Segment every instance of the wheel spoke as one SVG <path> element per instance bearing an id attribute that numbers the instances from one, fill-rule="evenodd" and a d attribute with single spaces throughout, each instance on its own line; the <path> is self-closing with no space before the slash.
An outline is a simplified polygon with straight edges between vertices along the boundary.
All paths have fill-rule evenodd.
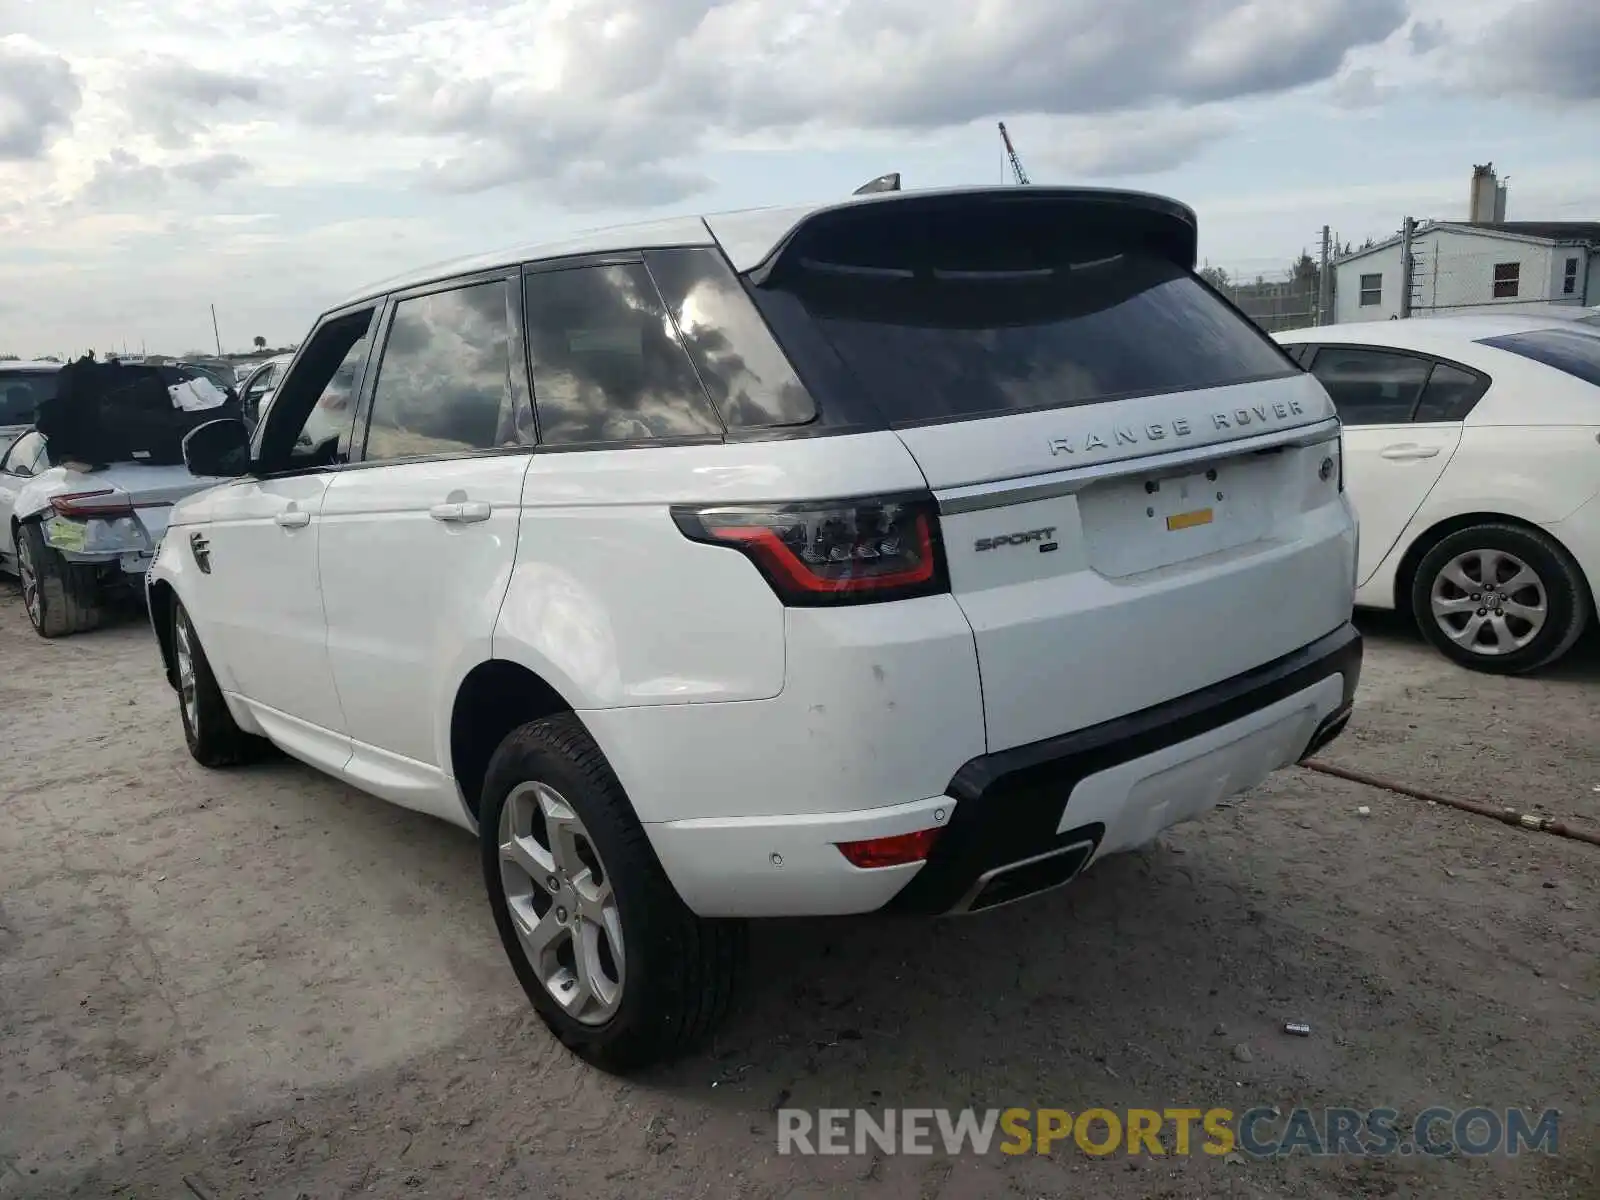
<path id="1" fill-rule="evenodd" d="M 1475 601 L 1469 596 L 1453 598 L 1434 597 L 1432 601 L 1433 611 L 1437 614 L 1450 614 L 1471 612 L 1481 606 L 1481 601 Z"/>
<path id="2" fill-rule="evenodd" d="M 586 986 L 591 996 L 604 1011 L 614 1007 L 620 992 L 620 983 L 610 978 L 605 970 L 600 951 L 601 939 L 607 936 L 602 926 L 584 922 L 581 936 L 575 940 L 575 958 L 579 966 L 579 973 L 582 984 Z"/>
<path id="3" fill-rule="evenodd" d="M 1500 561 L 1502 556 L 1498 551 L 1488 550 L 1478 552 L 1479 577 L 1485 587 L 1496 587 Z"/>
<path id="4" fill-rule="evenodd" d="M 517 932 L 531 963 L 539 975 L 548 982 L 557 969 L 553 958 L 554 952 L 568 932 L 557 919 L 554 905 L 541 918 L 527 900 L 509 902 L 508 908 Z"/>
<path id="5" fill-rule="evenodd" d="M 1530 605 L 1507 599 L 1502 603 L 1503 613 L 1520 619 L 1536 626 L 1543 624 L 1546 614 L 1543 604 Z"/>
<path id="6" fill-rule="evenodd" d="M 1482 586 L 1468 575 L 1459 558 L 1439 573 L 1439 577 L 1450 581 L 1459 590 L 1470 596 L 1474 592 L 1479 592 L 1483 590 Z"/>
<path id="7" fill-rule="evenodd" d="M 532 837 L 513 837 L 500 844 L 500 856 L 503 862 L 509 863 L 526 876 L 535 887 L 542 890 L 548 890 L 548 879 L 556 873 L 556 867 L 548 852 Z"/>
<path id="8" fill-rule="evenodd" d="M 548 850 L 557 868 L 571 879 L 587 868 L 578 852 L 578 842 L 584 833 L 581 823 L 562 797 L 552 789 L 540 785 L 536 791 L 546 827 Z"/>
<path id="9" fill-rule="evenodd" d="M 1542 583 L 1538 575 L 1528 567 L 1519 564 L 1519 568 L 1511 578 L 1499 587 L 1500 591 L 1508 597 L 1526 589 L 1534 589 L 1540 592 L 1542 599 Z"/>
<path id="10" fill-rule="evenodd" d="M 1441 626 L 1450 637 L 1461 645 L 1470 649 L 1476 645 L 1479 634 L 1488 617 L 1474 614 L 1459 630 L 1447 625 Z"/>
<path id="11" fill-rule="evenodd" d="M 1488 628 L 1490 629 L 1496 653 L 1503 653 L 1516 647 L 1517 638 L 1511 631 L 1503 615 L 1497 614 L 1491 614 L 1487 619 Z"/>
<path id="12" fill-rule="evenodd" d="M 614 907 L 614 899 L 609 881 L 596 883 L 593 872 L 586 867 L 581 872 L 573 877 L 571 883 L 577 902 L 579 913 L 587 920 L 597 924 L 603 923 L 603 915 L 608 907 Z"/>

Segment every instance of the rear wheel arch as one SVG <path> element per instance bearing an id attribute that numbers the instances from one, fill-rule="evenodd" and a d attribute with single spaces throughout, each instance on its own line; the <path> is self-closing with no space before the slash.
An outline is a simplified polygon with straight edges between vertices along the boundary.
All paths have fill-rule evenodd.
<path id="1" fill-rule="evenodd" d="M 1456 515 L 1437 522 L 1413 540 L 1402 557 L 1394 579 L 1394 599 L 1397 612 L 1413 620 L 1416 616 L 1411 599 L 1417 569 L 1428 552 L 1450 535 L 1479 525 L 1508 525 L 1534 533 L 1553 542 L 1570 561 L 1574 558 L 1556 534 L 1533 522 L 1498 512 L 1473 512 Z M 1595 616 L 1596 597 L 1591 593 L 1586 595 L 1590 615 Z M 1580 569 L 1577 574 L 1580 582 L 1586 582 Z"/>
<path id="2" fill-rule="evenodd" d="M 490 659 L 471 669 L 458 686 L 452 707 L 449 733 L 451 770 L 474 820 L 478 816 L 484 779 L 494 753 L 509 734 L 529 722 L 574 710 L 561 693 L 536 672 L 507 659 Z"/>

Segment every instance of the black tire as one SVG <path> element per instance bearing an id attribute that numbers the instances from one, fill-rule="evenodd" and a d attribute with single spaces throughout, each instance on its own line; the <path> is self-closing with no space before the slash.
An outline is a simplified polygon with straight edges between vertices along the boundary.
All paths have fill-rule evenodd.
<path id="1" fill-rule="evenodd" d="M 1498 674 L 1523 674 L 1550 665 L 1567 653 L 1583 634 L 1593 601 L 1581 570 L 1564 548 L 1542 531 L 1506 523 L 1487 523 L 1451 533 L 1434 545 L 1419 562 L 1411 586 L 1412 612 L 1425 639 L 1452 661 L 1474 670 Z M 1462 627 L 1475 616 L 1501 614 L 1500 605 L 1513 598 L 1526 602 L 1542 598 L 1543 623 L 1525 644 L 1500 654 L 1476 650 L 1449 636 L 1432 610 L 1436 584 L 1446 599 L 1464 603 L 1483 593 L 1469 592 L 1440 575 L 1458 560 L 1487 552 L 1516 558 L 1537 576 L 1538 588 L 1522 588 L 1513 596 L 1501 589 L 1508 581 L 1501 572 L 1488 595 L 1497 598 L 1481 611 L 1469 609 L 1446 619 Z M 1507 616 L 1510 632 L 1518 637 L 1526 636 L 1533 623 Z M 1476 640 L 1480 648 L 1493 640 L 1493 630 L 1487 630 Z M 1467 568 L 1468 582 L 1479 579 Z"/>
<path id="2" fill-rule="evenodd" d="M 175 681 L 185 739 L 191 756 L 204 767 L 219 768 L 252 761 L 260 757 L 266 745 L 262 739 L 243 732 L 232 717 L 195 631 L 181 602 L 174 600 L 172 610 Z M 192 681 L 185 681 L 183 664 L 186 653 L 192 672 Z M 187 688 L 192 686 L 192 704 Z"/>
<path id="3" fill-rule="evenodd" d="M 51 639 L 92 630 L 102 624 L 104 612 L 99 591 L 98 569 L 92 565 L 69 562 L 46 543 L 40 522 L 30 521 L 17 528 L 18 569 L 30 624 L 40 636 Z"/>
<path id="4" fill-rule="evenodd" d="M 506 737 L 489 763 L 479 814 L 483 868 L 492 910 L 503 944 L 521 984 L 547 1027 L 570 1051 L 606 1071 L 622 1073 L 676 1057 L 691 1049 L 724 1019 L 741 977 L 746 943 L 743 921 L 699 919 L 684 905 L 667 878 L 616 776 L 576 716 L 564 714 L 524 724 Z M 532 965 L 513 923 L 501 866 L 500 832 L 508 799 L 523 785 L 535 783 L 554 789 L 577 816 L 608 878 L 620 918 L 626 965 L 614 1013 L 601 1024 L 584 1024 L 557 1003 Z"/>

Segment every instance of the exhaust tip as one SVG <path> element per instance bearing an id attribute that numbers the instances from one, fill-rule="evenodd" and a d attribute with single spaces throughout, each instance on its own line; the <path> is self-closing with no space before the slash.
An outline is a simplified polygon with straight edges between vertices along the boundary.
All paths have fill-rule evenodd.
<path id="1" fill-rule="evenodd" d="M 966 898 L 954 911 L 970 913 L 994 908 L 1065 885 L 1082 871 L 1094 853 L 1097 841 L 1078 841 L 1042 854 L 993 869 L 980 877 Z"/>

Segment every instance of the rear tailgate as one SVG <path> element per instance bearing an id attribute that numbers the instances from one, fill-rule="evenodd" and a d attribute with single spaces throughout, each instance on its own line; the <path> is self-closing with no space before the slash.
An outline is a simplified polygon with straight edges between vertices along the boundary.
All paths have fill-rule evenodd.
<path id="1" fill-rule="evenodd" d="M 990 751 L 996 751 L 1109 720 L 1205 687 L 1290 653 L 1338 627 L 1351 613 L 1354 544 L 1347 509 L 1339 493 L 1337 420 L 1322 387 L 1192 274 L 1193 229 L 1185 209 L 1068 193 L 1018 197 L 1016 188 L 998 203 L 990 192 L 935 208 L 882 204 L 829 212 L 816 228 L 802 227 L 753 290 L 813 392 L 847 406 L 872 406 L 908 447 L 938 499 L 952 590 L 975 631 Z"/>

